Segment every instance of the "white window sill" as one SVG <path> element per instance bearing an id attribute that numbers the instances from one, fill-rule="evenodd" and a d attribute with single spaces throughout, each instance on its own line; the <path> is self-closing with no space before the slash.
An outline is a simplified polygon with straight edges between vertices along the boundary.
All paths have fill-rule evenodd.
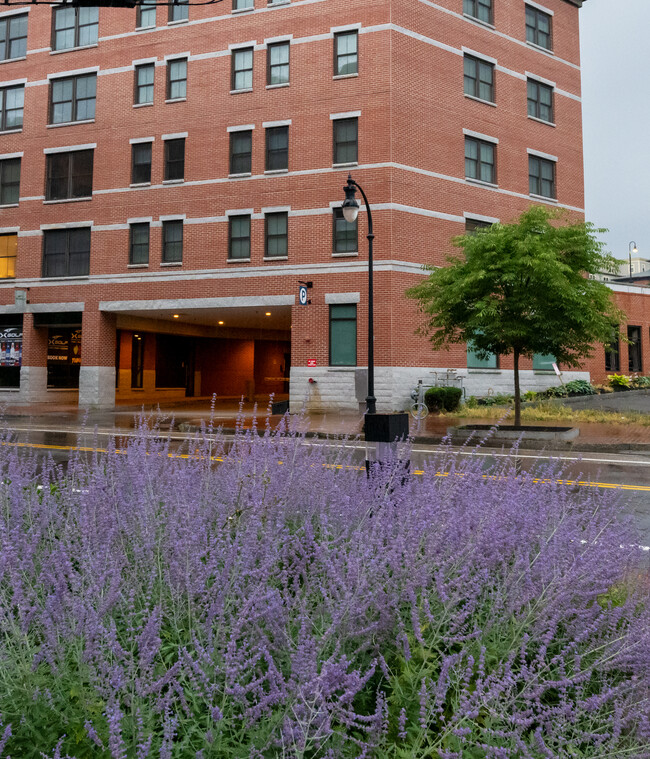
<path id="1" fill-rule="evenodd" d="M 230 94 L 236 94 L 252 92 L 254 88 L 250 87 L 252 88 L 238 89 L 232 90 L 231 89 Z"/>
<path id="2" fill-rule="evenodd" d="M 355 162 L 339 163 L 334 163 L 332 164 L 332 168 L 336 169 L 340 168 L 353 167 L 358 166 L 358 162 L 356 160 Z"/>
<path id="3" fill-rule="evenodd" d="M 502 370 L 495 368 L 467 368 L 468 374 L 502 374 Z"/>
<path id="4" fill-rule="evenodd" d="M 1 60 L 0 59 L 0 64 L 9 63 L 17 61 L 21 61 L 26 60 L 26 56 L 21 56 L 23 57 L 9 58 Z"/>
<path id="5" fill-rule="evenodd" d="M 185 97 L 181 98 L 179 98 L 167 99 L 163 102 L 168 103 L 184 102 L 188 99 Z"/>
<path id="6" fill-rule="evenodd" d="M 14 203 L 10 204 L 6 204 L 0 205 L 0 208 L 4 209 L 5 208 L 11 208 L 18 207 L 19 205 L 19 203 Z"/>
<path id="7" fill-rule="evenodd" d="M 266 175 L 278 175 L 287 174 L 288 172 L 288 168 L 284 169 L 270 170 L 265 170 L 264 173 Z"/>
<path id="8" fill-rule="evenodd" d="M 465 179 L 467 183 L 473 184 L 484 187 L 493 188 L 498 188 L 499 185 L 496 183 L 489 182 L 474 178 L 466 177 Z"/>
<path id="9" fill-rule="evenodd" d="M 263 261 L 267 262 L 288 260 L 288 256 L 265 256 L 264 258 L 263 256 Z"/>
<path id="10" fill-rule="evenodd" d="M 18 133 L 22 132 L 22 128 L 18 129 L 14 129 L 10 130 L 0 131 L 0 135 L 9 134 Z"/>
<path id="11" fill-rule="evenodd" d="M 148 268 L 149 264 L 145 263 L 141 263 L 139 264 L 127 264 L 127 268 L 129 269 Z"/>
<path id="12" fill-rule="evenodd" d="M 162 184 L 165 185 L 178 185 L 183 184 L 185 180 L 183 179 L 175 179 L 171 180 L 163 180 Z"/>
<path id="13" fill-rule="evenodd" d="M 147 26 L 135 27 L 135 31 L 137 32 L 146 31 L 151 31 L 156 29 L 155 25 L 151 26 Z"/>
<path id="14" fill-rule="evenodd" d="M 251 177 L 253 173 L 249 172 L 244 172 L 246 173 L 240 173 L 230 174 L 229 173 L 228 178 L 234 179 Z"/>
<path id="15" fill-rule="evenodd" d="M 42 277 L 41 279 L 46 282 L 53 281 L 69 281 L 73 282 L 78 281 L 84 281 L 89 279 L 89 275 L 70 276 L 60 275 L 62 276 Z"/>
<path id="16" fill-rule="evenodd" d="M 44 200 L 42 204 L 57 204 L 75 202 L 83 202 L 92 200 L 92 196 L 83 196 L 85 197 L 73 198 L 68 198 L 52 200 Z"/>
<path id="17" fill-rule="evenodd" d="M 276 89 L 289 87 L 290 83 L 286 82 L 287 83 L 282 83 L 276 84 L 266 85 L 266 89 Z"/>
<path id="18" fill-rule="evenodd" d="M 145 183 L 131 183 L 129 186 L 134 189 L 150 187 L 151 186 L 151 182 L 147 182 Z"/>
<path id="19" fill-rule="evenodd" d="M 16 393 L 20 392 L 20 388 L 16 388 L 2 387 L 4 388 L 0 388 L 0 392 L 5 393 Z"/>
<path id="20" fill-rule="evenodd" d="M 358 257 L 358 252 L 333 252 L 331 257 L 338 257 L 336 258 L 347 257 Z"/>
<path id="21" fill-rule="evenodd" d="M 530 193 L 530 197 L 535 200 L 538 200 L 550 203 L 557 204 L 558 202 L 557 198 L 548 197 Z"/>
<path id="22" fill-rule="evenodd" d="M 50 50 L 50 55 L 56 55 L 75 51 L 82 50 L 97 48 L 99 43 L 93 43 L 93 44 L 82 46 L 73 47 L 57 50 Z"/>
<path id="23" fill-rule="evenodd" d="M 231 11 L 232 15 L 245 13 L 254 11 L 255 9 L 254 5 L 249 7 L 241 8 L 233 8 Z"/>
<path id="24" fill-rule="evenodd" d="M 170 20 L 167 22 L 167 26 L 172 26 L 185 24 L 189 22 L 189 18 L 184 18 L 186 19 Z"/>
<path id="25" fill-rule="evenodd" d="M 526 44 L 530 47 L 539 51 L 547 54 L 553 56 L 555 55 L 552 49 L 549 49 L 532 42 L 526 40 Z"/>
<path id="26" fill-rule="evenodd" d="M 235 263 L 233 264 L 242 263 L 247 263 L 251 261 L 250 257 L 248 258 L 227 259 L 226 263 Z"/>
<path id="27" fill-rule="evenodd" d="M 492 101 L 488 101 L 484 99 L 465 93 L 464 92 L 464 97 L 471 100 L 484 104 L 494 107 L 496 107 L 496 102 Z"/>
<path id="28" fill-rule="evenodd" d="M 340 75 L 335 75 L 333 76 L 333 80 L 349 79 L 354 78 L 358 78 L 359 75 L 357 71 L 357 73 L 353 73 Z"/>
<path id="29" fill-rule="evenodd" d="M 542 370 L 534 369 L 533 371 L 534 375 L 536 375 L 555 376 L 555 372 L 552 370 Z"/>
<path id="30" fill-rule="evenodd" d="M 162 267 L 167 267 L 182 266 L 183 262 L 181 261 L 176 261 L 172 262 L 161 262 L 160 265 Z"/>
<path id="31" fill-rule="evenodd" d="M 290 0 L 274 0 L 274 2 L 268 2 L 268 7 L 273 7 L 277 6 L 288 5 L 290 4 Z"/>
<path id="32" fill-rule="evenodd" d="M 528 115 L 527 118 L 533 121 L 550 126 L 555 128 L 556 124 L 554 122 L 550 122 L 533 116 Z"/>
<path id="33" fill-rule="evenodd" d="M 465 13 L 463 13 L 464 18 L 473 22 L 481 26 L 491 29 L 495 30 L 495 25 L 489 22 L 486 22 L 478 18 Z"/>
<path id="34" fill-rule="evenodd" d="M 149 107 L 154 105 L 154 103 L 152 102 L 148 102 L 144 103 L 134 103 L 132 107 L 135 108 Z"/>
<path id="35" fill-rule="evenodd" d="M 81 120 L 68 122 L 64 122 L 51 124 L 47 124 L 45 128 L 54 128 L 70 126 L 87 124 L 91 123 L 95 123 L 95 119 L 89 119 L 87 120 Z"/>

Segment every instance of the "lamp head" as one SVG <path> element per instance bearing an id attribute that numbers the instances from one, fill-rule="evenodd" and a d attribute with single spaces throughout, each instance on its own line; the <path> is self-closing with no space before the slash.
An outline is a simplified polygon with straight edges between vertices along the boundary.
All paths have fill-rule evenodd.
<path id="1" fill-rule="evenodd" d="M 629 246 L 630 252 L 635 253 L 639 252 L 638 251 L 637 246 L 635 241 L 631 241 L 629 244 Z"/>
<path id="2" fill-rule="evenodd" d="M 343 188 L 346 196 L 342 206 L 342 212 L 345 219 L 348 223 L 354 223 L 357 218 L 359 210 L 359 204 L 355 197 L 356 193 L 356 188 L 350 174 L 347 181 L 347 185 Z"/>

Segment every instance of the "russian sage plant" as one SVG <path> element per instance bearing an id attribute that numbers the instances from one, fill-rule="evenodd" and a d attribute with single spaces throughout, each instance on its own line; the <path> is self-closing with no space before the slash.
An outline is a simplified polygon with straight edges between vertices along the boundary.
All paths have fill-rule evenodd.
<path id="1" fill-rule="evenodd" d="M 302 436 L 283 425 L 277 432 L 239 429 L 233 440 L 206 429 L 180 451 L 142 419 L 139 436 L 127 444 L 112 442 L 107 453 L 78 454 L 63 471 L 2 440 L 0 452 L 0 757 L 125 759 L 320 758 L 639 757 L 650 756 L 650 612 L 647 570 L 631 525 L 621 519 L 614 494 L 563 484 L 553 467 L 533 479 L 507 460 L 487 473 L 443 447 L 419 475 L 388 464 L 368 480 L 342 442 L 307 446 Z"/>

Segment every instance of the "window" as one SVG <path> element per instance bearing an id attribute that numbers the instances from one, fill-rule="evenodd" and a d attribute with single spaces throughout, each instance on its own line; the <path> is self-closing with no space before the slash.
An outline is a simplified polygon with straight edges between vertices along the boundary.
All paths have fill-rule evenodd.
<path id="1" fill-rule="evenodd" d="M 478 180 L 492 184 L 496 183 L 496 167 L 495 162 L 496 144 L 467 136 L 465 138 L 465 176 L 468 178 Z"/>
<path id="2" fill-rule="evenodd" d="M 605 349 L 605 371 L 620 372 L 620 353 L 619 330 L 618 324 L 613 330 L 611 340 L 609 344 Z"/>
<path id="3" fill-rule="evenodd" d="M 165 162 L 164 179 L 167 181 L 184 179 L 185 145 L 185 138 L 179 139 L 170 139 L 165 141 Z"/>
<path id="4" fill-rule="evenodd" d="M 553 123 L 553 87 L 528 78 L 527 85 L 527 109 L 528 115 L 546 122 Z"/>
<path id="5" fill-rule="evenodd" d="M 89 272 L 90 244 L 91 234 L 90 227 L 56 230 L 48 230 L 44 232 L 43 277 L 78 276 L 87 276 Z"/>
<path id="6" fill-rule="evenodd" d="M 491 222 L 470 218 L 466 218 L 465 223 L 465 234 L 474 234 L 478 231 L 482 229 L 488 228 L 492 226 Z"/>
<path id="7" fill-rule="evenodd" d="M 529 155 L 529 194 L 555 199 L 556 195 L 555 162 L 537 156 Z"/>
<path id="8" fill-rule="evenodd" d="M 0 160 L 0 205 L 12 205 L 19 203 L 19 192 L 21 168 L 21 157 Z"/>
<path id="9" fill-rule="evenodd" d="M 22 58 L 26 56 L 27 38 L 27 27 L 28 17 L 26 13 L 21 15 L 11 16 L 0 20 L 0 60 L 7 60 L 11 59 Z"/>
<path id="10" fill-rule="evenodd" d="M 488 24 L 493 24 L 493 15 L 492 0 L 463 0 L 463 10 L 464 14 L 471 17 Z"/>
<path id="11" fill-rule="evenodd" d="M 132 161 L 131 184 L 146 184 L 151 182 L 152 145 L 151 141 L 144 143 L 136 143 L 132 145 Z"/>
<path id="12" fill-rule="evenodd" d="M 2 88 L 0 90 L 0 131 L 5 131 L 22 129 L 23 125 L 24 93 L 24 85 Z"/>
<path id="13" fill-rule="evenodd" d="M 641 327 L 637 326 L 627 326 L 627 337 L 629 342 L 628 349 L 628 372 L 642 372 L 643 368 L 642 361 L 641 338 Z"/>
<path id="14" fill-rule="evenodd" d="M 343 32 L 335 34 L 334 39 L 334 76 L 344 76 L 358 73 L 358 32 L 356 31 Z"/>
<path id="15" fill-rule="evenodd" d="M 494 74 L 494 65 L 466 54 L 464 57 L 464 94 L 486 101 L 495 102 Z"/>
<path id="16" fill-rule="evenodd" d="M 50 154 L 46 155 L 47 165 L 46 200 L 57 200 L 79 198 L 87 198 L 92 196 L 93 165 L 94 150 L 81 150 L 75 151 Z"/>
<path id="17" fill-rule="evenodd" d="M 154 82 L 155 64 L 146 64 L 135 66 L 135 85 L 134 100 L 135 104 L 152 104 L 154 97 Z"/>
<path id="18" fill-rule="evenodd" d="M 167 100 L 183 99 L 186 98 L 187 86 L 187 59 L 170 60 L 167 64 Z"/>
<path id="19" fill-rule="evenodd" d="M 355 366 L 357 362 L 357 309 L 356 304 L 339 304 L 330 306 L 330 325 L 329 366 Z"/>
<path id="20" fill-rule="evenodd" d="M 183 220 L 170 220 L 168 221 L 163 221 L 163 238 L 162 261 L 168 263 L 175 263 L 182 262 L 183 246 Z"/>
<path id="21" fill-rule="evenodd" d="M 358 118 L 333 119 L 333 163 L 337 164 L 356 163 L 358 159 Z"/>
<path id="22" fill-rule="evenodd" d="M 280 42 L 267 45 L 267 85 L 271 86 L 285 84 L 289 83 L 289 72 L 290 42 Z"/>
<path id="23" fill-rule="evenodd" d="M 96 89 L 97 75 L 91 74 L 65 78 L 57 78 L 52 80 L 51 85 L 50 123 L 54 124 L 95 119 Z"/>
<path id="24" fill-rule="evenodd" d="M 552 354 L 533 354 L 533 371 L 550 372 L 554 372 L 553 365 L 556 361 L 556 357 Z"/>
<path id="25" fill-rule="evenodd" d="M 253 48 L 236 49 L 232 53 L 232 74 L 231 89 L 234 91 L 252 89 L 253 83 Z"/>
<path id="26" fill-rule="evenodd" d="M 137 6 L 136 15 L 136 28 L 148 28 L 156 26 L 156 0 L 142 0 L 141 4 Z"/>
<path id="27" fill-rule="evenodd" d="M 288 142 L 289 126 L 280 126 L 266 129 L 266 171 L 288 170 Z"/>
<path id="28" fill-rule="evenodd" d="M 484 357 L 479 357 L 479 356 L 474 344 L 470 342 L 467 345 L 467 367 L 475 369 L 498 369 L 497 354 L 491 353 Z"/>
<path id="29" fill-rule="evenodd" d="M 230 174 L 250 174 L 252 162 L 252 130 L 243 130 L 230 133 Z"/>
<path id="30" fill-rule="evenodd" d="M 6 234 L 0 235 L 0 279 L 15 278 L 15 267 L 17 247 L 17 234 Z"/>
<path id="31" fill-rule="evenodd" d="M 250 215 L 235 215 L 229 217 L 229 251 L 228 256 L 229 260 L 233 260 L 250 259 L 250 247 L 251 219 Z"/>
<path id="32" fill-rule="evenodd" d="M 346 222 L 341 208 L 335 208 L 333 216 L 334 221 L 333 250 L 334 253 L 343 254 L 356 253 L 358 250 L 358 224 L 356 219 L 353 223 Z"/>
<path id="33" fill-rule="evenodd" d="M 526 5 L 525 10 L 526 41 L 551 51 L 552 47 L 551 19 L 550 15 L 532 6 Z"/>
<path id="34" fill-rule="evenodd" d="M 233 10 L 239 10 L 254 9 L 254 0 L 233 0 Z"/>
<path id="35" fill-rule="evenodd" d="M 264 255 L 269 258 L 284 257 L 288 256 L 288 212 L 266 213 L 265 220 L 265 250 Z"/>
<path id="36" fill-rule="evenodd" d="M 172 2 L 168 7 L 168 22 L 176 22 L 189 20 L 189 0 L 172 0 Z"/>
<path id="37" fill-rule="evenodd" d="M 144 340 L 142 335 L 133 333 L 132 337 L 131 366 L 131 389 L 141 389 L 143 385 L 144 353 Z"/>
<path id="38" fill-rule="evenodd" d="M 150 228 L 149 222 L 135 223 L 130 225 L 130 237 L 129 260 L 129 264 L 148 264 L 149 260 Z"/>
<path id="39" fill-rule="evenodd" d="M 95 6 L 74 7 L 69 5 L 53 9 L 53 32 L 52 47 L 54 51 L 98 44 L 98 23 L 99 9 Z"/>

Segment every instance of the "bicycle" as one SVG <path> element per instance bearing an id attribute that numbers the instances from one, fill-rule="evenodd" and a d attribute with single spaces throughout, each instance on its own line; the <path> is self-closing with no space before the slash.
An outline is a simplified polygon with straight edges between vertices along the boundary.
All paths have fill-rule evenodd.
<path id="1" fill-rule="evenodd" d="M 411 394 L 411 396 L 414 401 L 410 408 L 410 412 L 414 419 L 420 421 L 426 418 L 429 414 L 429 410 L 424 400 L 424 388 L 422 380 L 418 380 L 418 386 Z"/>

